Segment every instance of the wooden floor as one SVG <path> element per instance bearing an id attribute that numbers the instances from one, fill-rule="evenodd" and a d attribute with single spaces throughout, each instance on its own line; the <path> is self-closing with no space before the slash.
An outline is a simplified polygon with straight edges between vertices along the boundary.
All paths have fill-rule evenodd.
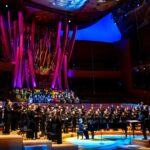
<path id="1" fill-rule="evenodd" d="M 132 144 L 137 145 L 143 146 L 149 148 L 150 148 L 150 139 L 146 140 L 140 139 L 134 139 L 132 143 Z"/>
<path id="2" fill-rule="evenodd" d="M 61 143 L 63 144 L 59 144 L 53 143 L 52 146 L 52 150 L 78 150 L 78 146 L 76 145 L 71 144 L 66 142 Z"/>

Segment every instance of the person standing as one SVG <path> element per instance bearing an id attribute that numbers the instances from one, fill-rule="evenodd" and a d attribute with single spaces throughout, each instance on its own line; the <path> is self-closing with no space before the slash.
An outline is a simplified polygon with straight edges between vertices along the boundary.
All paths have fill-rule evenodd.
<path id="1" fill-rule="evenodd" d="M 79 128 L 78 132 L 80 132 L 80 131 L 84 133 L 86 139 L 89 139 L 89 136 L 88 131 L 85 127 L 84 129 L 83 120 L 81 117 L 79 120 Z"/>
<path id="2" fill-rule="evenodd" d="M 139 116 L 138 115 L 138 120 L 141 121 L 141 127 L 144 138 L 145 139 L 147 139 L 146 130 L 146 126 L 145 121 L 148 117 L 149 113 L 148 106 L 144 105 L 143 109 L 141 110 Z"/>
<path id="3" fill-rule="evenodd" d="M 11 124 L 11 119 L 12 115 L 11 117 L 12 112 L 11 114 L 12 110 L 12 104 L 10 100 L 8 99 L 7 99 L 5 104 L 4 113 L 4 134 L 10 134 Z"/>

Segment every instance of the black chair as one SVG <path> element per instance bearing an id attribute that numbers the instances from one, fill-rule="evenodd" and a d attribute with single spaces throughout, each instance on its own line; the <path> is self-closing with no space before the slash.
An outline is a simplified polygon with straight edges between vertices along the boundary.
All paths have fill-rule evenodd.
<path id="1" fill-rule="evenodd" d="M 80 135 L 81 135 L 83 140 L 83 135 L 84 135 L 83 131 L 79 131 L 78 129 L 77 134 L 77 138 L 78 140 Z"/>

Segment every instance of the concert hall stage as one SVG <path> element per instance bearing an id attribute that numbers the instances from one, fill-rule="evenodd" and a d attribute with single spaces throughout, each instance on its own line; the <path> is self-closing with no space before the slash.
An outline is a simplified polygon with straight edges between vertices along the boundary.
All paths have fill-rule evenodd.
<path id="1" fill-rule="evenodd" d="M 127 137 L 129 138 L 125 139 L 124 135 L 102 135 L 102 138 L 101 135 L 96 135 L 94 139 L 88 139 L 90 140 L 82 139 L 77 139 L 76 137 L 68 138 L 65 140 L 66 142 L 74 144 L 79 146 L 79 150 L 94 150 L 92 149 L 99 150 L 107 150 L 105 149 L 112 150 L 142 150 L 147 149 L 149 148 L 142 147 L 144 146 L 136 145 L 131 145 L 132 140 L 136 139 L 141 139 L 144 137 L 142 136 L 135 136 L 135 138 L 133 139 L 132 135 Z M 150 140 L 150 137 L 149 138 Z M 150 147 L 149 149 L 150 150 Z"/>
<path id="2" fill-rule="evenodd" d="M 103 131 L 101 135 L 100 132 L 95 133 L 95 135 L 94 139 L 91 139 L 91 135 L 89 140 L 80 137 L 77 140 L 76 133 L 71 133 L 63 134 L 62 139 L 63 139 L 63 143 L 61 144 L 57 144 L 54 142 L 52 142 L 44 138 L 35 140 L 31 140 L 25 139 L 21 137 L 23 136 L 13 135 L 1 135 L 0 138 L 1 143 L 0 146 L 1 147 L 4 140 L 5 140 L 5 144 L 8 147 L 9 143 L 10 143 L 10 139 L 14 141 L 15 141 L 15 147 L 17 142 L 18 142 L 17 146 L 17 150 L 19 150 L 18 148 L 20 144 L 20 150 L 22 144 L 24 148 L 24 150 L 94 150 L 92 149 L 99 150 L 107 150 L 105 149 L 112 150 L 150 150 L 150 145 L 144 145 L 148 147 L 145 147 L 136 141 L 140 141 L 142 143 L 150 143 L 150 136 L 148 136 L 148 140 L 143 140 L 142 141 L 143 137 L 142 135 L 137 135 L 133 138 L 132 134 L 127 136 L 126 140 L 124 134 L 121 134 L 121 131 Z M 14 146 L 13 142 L 11 142 L 10 146 Z M 5 149 L 6 150 L 10 150 L 9 148 Z"/>
<path id="3" fill-rule="evenodd" d="M 24 150 L 79 150 L 94 150 L 92 149 L 99 150 L 107 150 L 105 149 L 112 150 L 150 150 L 150 147 L 148 143 L 150 143 L 150 134 L 148 134 L 148 140 L 142 140 L 143 138 L 140 125 L 136 126 L 135 135 L 134 139 L 133 136 L 131 122 L 128 127 L 127 134 L 127 138 L 125 138 L 125 134 L 124 130 L 120 129 L 109 129 L 105 128 L 105 129 L 96 130 L 94 134 L 95 134 L 94 139 L 91 139 L 90 131 L 89 130 L 90 139 L 88 140 L 79 136 L 79 139 L 77 139 L 77 133 L 75 132 L 63 133 L 62 136 L 62 144 L 57 144 L 48 140 L 46 136 L 36 140 L 32 140 L 26 139 L 26 134 L 21 135 L 17 135 L 19 131 L 13 131 L 12 130 L 11 135 L 2 135 L 2 129 L 0 132 L 0 150 L 13 150 L 11 149 L 3 149 L 2 146 L 9 147 L 7 146 L 13 147 L 13 146 L 17 147 L 17 150 L 22 150 L 22 147 L 24 147 Z M 96 110 L 102 105 L 100 104 L 74 104 L 74 108 L 75 107 L 81 108 L 84 105 L 85 109 L 87 110 L 92 106 Z M 115 107 L 119 106 L 132 108 L 133 107 L 137 105 L 131 104 L 103 104 L 104 108 L 109 107 L 112 105 Z M 54 104 L 51 106 L 58 106 L 56 107 L 63 106 L 67 106 L 70 108 L 72 104 L 62 104 L 64 105 L 58 104 Z M 71 132 L 71 129 L 67 130 Z"/>

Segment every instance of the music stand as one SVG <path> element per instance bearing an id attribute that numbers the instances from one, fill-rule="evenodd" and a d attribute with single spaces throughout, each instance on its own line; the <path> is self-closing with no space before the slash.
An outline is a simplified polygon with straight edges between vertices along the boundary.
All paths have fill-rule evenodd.
<path id="1" fill-rule="evenodd" d="M 131 124 L 131 127 L 133 127 L 133 123 L 139 123 L 141 121 L 137 120 L 127 120 L 127 123 Z M 132 132 L 134 138 L 134 129 L 132 129 Z M 130 145 L 131 143 L 131 133 L 130 135 Z"/>
<path id="2" fill-rule="evenodd" d="M 100 144 L 105 144 L 103 143 L 102 142 L 102 128 L 100 131 L 101 136 L 100 141 L 101 141 Z"/>

